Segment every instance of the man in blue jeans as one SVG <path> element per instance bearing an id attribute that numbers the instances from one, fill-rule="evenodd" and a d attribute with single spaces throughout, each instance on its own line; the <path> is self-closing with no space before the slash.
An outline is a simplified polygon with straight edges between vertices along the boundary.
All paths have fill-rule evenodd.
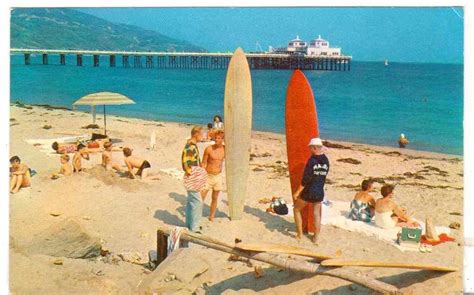
<path id="1" fill-rule="evenodd" d="M 182 155 L 182 168 L 185 173 L 185 178 L 191 175 L 194 166 L 200 166 L 201 164 L 199 152 L 197 144 L 202 138 L 202 127 L 194 126 L 191 132 L 191 137 L 186 144 L 183 150 Z M 188 229 L 194 232 L 198 232 L 200 220 L 202 216 L 203 205 L 201 196 L 199 191 L 189 190 L 187 191 L 186 218 L 186 225 Z"/>

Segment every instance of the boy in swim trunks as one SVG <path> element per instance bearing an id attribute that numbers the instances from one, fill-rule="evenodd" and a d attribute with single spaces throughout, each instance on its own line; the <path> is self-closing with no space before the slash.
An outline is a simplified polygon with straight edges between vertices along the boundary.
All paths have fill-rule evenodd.
<path id="1" fill-rule="evenodd" d="M 303 234 L 302 223 L 302 217 L 301 212 L 309 202 L 314 204 L 314 221 L 315 231 L 312 239 L 313 243 L 317 243 L 318 236 L 321 228 L 321 217 L 320 213 L 321 207 L 321 203 L 324 198 L 324 186 L 327 174 L 328 174 L 330 165 L 327 157 L 324 153 L 324 147 L 320 138 L 312 138 L 309 144 L 311 155 L 306 164 L 301 184 L 297 190 L 293 195 L 294 205 L 294 215 L 297 233 L 296 238 L 300 240 Z"/>
<path id="2" fill-rule="evenodd" d="M 214 220 L 215 213 L 217 209 L 218 199 L 220 191 L 223 189 L 222 182 L 222 167 L 225 156 L 225 148 L 223 144 L 224 134 L 224 130 L 217 130 L 214 135 L 215 144 L 206 148 L 203 155 L 202 167 L 207 171 L 208 175 L 207 182 L 205 187 L 201 194 L 203 201 L 204 201 L 209 191 L 212 190 L 212 197 L 210 209 L 210 214 L 209 219 L 212 223 Z"/>
<path id="3" fill-rule="evenodd" d="M 107 170 L 109 170 L 113 169 L 119 172 L 122 172 L 122 168 L 117 162 L 113 161 L 112 154 L 114 150 L 114 148 L 112 142 L 108 141 L 103 144 L 104 150 L 102 153 L 102 161 L 101 165 Z M 119 148 L 115 149 L 118 150 L 122 150 Z"/>
<path id="4" fill-rule="evenodd" d="M 70 156 L 66 154 L 64 154 L 60 156 L 60 162 L 61 164 L 60 169 L 58 173 L 54 173 L 51 175 L 51 179 L 56 179 L 60 177 L 61 175 L 65 176 L 69 176 L 72 175 L 73 171 L 73 168 L 70 162 Z"/>
<path id="5" fill-rule="evenodd" d="M 82 159 L 90 160 L 88 159 L 90 159 L 88 150 L 86 149 L 85 145 L 81 144 L 77 144 L 77 149 L 73 157 L 72 163 L 73 165 L 73 172 L 81 172 L 82 170 Z"/>
<path id="6" fill-rule="evenodd" d="M 25 164 L 21 162 L 20 158 L 17 156 L 13 156 L 10 160 L 11 167 L 10 168 L 10 193 L 14 194 L 18 192 L 22 188 L 29 187 L 31 184 L 31 176 L 29 167 Z"/>
<path id="7" fill-rule="evenodd" d="M 151 167 L 151 165 L 148 161 L 138 157 L 132 156 L 132 149 L 126 147 L 122 149 L 125 159 L 125 163 L 128 169 L 129 174 L 130 178 L 134 179 L 138 176 L 143 180 L 148 179 L 153 180 L 157 180 L 160 178 L 156 175 L 154 175 L 149 172 Z M 133 173 L 134 169 L 137 169 L 137 173 Z"/>

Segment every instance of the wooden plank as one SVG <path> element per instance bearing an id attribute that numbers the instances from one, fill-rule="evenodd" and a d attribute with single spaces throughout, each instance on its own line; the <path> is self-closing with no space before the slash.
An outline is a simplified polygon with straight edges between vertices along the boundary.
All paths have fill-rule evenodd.
<path id="1" fill-rule="evenodd" d="M 254 244 L 250 243 L 239 243 L 235 245 L 235 248 L 242 250 L 256 252 L 262 252 L 281 253 L 290 254 L 307 257 L 314 258 L 318 261 L 335 258 L 334 257 L 327 255 L 319 253 L 303 248 L 286 245 L 275 244 L 265 243 Z"/>
<path id="2" fill-rule="evenodd" d="M 342 268 L 324 268 L 320 267 L 320 264 L 314 263 L 304 260 L 293 258 L 272 253 L 254 253 L 237 249 L 232 246 L 225 243 L 200 234 L 193 233 L 187 230 L 182 230 L 180 239 L 198 244 L 205 247 L 263 262 L 285 269 L 292 271 L 324 275 L 341 278 L 361 285 L 381 293 L 388 294 L 404 294 L 394 286 L 368 277 L 364 274 L 352 272 L 349 270 Z M 171 231 L 169 228 L 163 227 L 158 230 L 162 230 L 167 235 L 169 235 Z"/>
<path id="3" fill-rule="evenodd" d="M 157 232 L 157 261 L 158 265 L 167 258 L 167 245 L 168 237 L 163 231 L 159 230 Z"/>
<path id="4" fill-rule="evenodd" d="M 329 266 L 333 267 L 350 266 L 373 267 L 396 268 L 415 269 L 424 270 L 428 270 L 444 272 L 453 272 L 458 270 L 455 268 L 443 266 L 426 264 L 407 263 L 401 262 L 375 261 L 365 260 L 353 260 L 333 259 L 329 259 L 321 262 L 321 266 Z"/>

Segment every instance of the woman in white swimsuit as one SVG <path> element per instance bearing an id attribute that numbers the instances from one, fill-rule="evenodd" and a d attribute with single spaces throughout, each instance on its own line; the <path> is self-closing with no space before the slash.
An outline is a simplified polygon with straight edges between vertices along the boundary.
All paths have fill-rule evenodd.
<path id="1" fill-rule="evenodd" d="M 414 221 L 411 217 L 406 214 L 405 210 L 399 207 L 392 199 L 393 194 L 394 186 L 390 185 L 384 185 L 381 190 L 383 198 L 376 200 L 375 211 L 375 223 L 378 227 L 385 228 L 393 228 L 396 226 L 408 226 L 415 227 L 419 226 L 418 222 Z"/>

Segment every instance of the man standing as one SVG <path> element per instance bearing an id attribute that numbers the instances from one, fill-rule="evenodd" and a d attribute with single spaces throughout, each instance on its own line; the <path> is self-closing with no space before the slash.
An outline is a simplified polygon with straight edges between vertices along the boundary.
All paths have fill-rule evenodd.
<path id="1" fill-rule="evenodd" d="M 301 184 L 297 190 L 293 195 L 294 205 L 294 217 L 296 225 L 297 239 L 301 239 L 302 235 L 303 235 L 301 210 L 309 203 L 314 203 L 314 223 L 315 231 L 312 239 L 313 243 L 317 243 L 321 227 L 321 203 L 324 199 L 324 186 L 330 165 L 329 160 L 324 153 L 324 147 L 320 138 L 312 138 L 309 144 L 309 148 L 311 152 L 311 157 L 309 158 L 305 167 L 303 178 Z"/>
<path id="2" fill-rule="evenodd" d="M 200 220 L 202 216 L 202 200 L 200 195 L 200 191 L 202 188 L 200 184 L 203 177 L 197 168 L 201 165 L 197 144 L 202 138 L 202 127 L 196 126 L 191 131 L 191 137 L 186 144 L 182 153 L 182 168 L 185 173 L 185 178 L 184 180 L 187 191 L 186 217 L 186 225 L 188 229 L 194 232 L 198 232 Z"/>
<path id="3" fill-rule="evenodd" d="M 202 192 L 202 198 L 204 202 L 209 190 L 212 190 L 212 198 L 210 208 L 210 213 L 209 220 L 214 222 L 214 218 L 218 203 L 219 194 L 222 189 L 222 169 L 223 163 L 225 156 L 225 149 L 223 144 L 224 134 L 224 130 L 219 129 L 213 134 L 214 138 L 215 144 L 206 148 L 204 152 L 202 166 L 206 170 L 208 175 L 207 180 L 206 186 Z"/>

